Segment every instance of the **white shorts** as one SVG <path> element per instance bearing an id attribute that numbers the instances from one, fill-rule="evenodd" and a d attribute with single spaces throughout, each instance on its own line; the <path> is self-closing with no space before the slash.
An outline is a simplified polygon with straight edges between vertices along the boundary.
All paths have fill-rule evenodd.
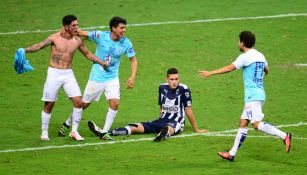
<path id="1" fill-rule="evenodd" d="M 93 101 L 97 101 L 99 100 L 102 93 L 104 92 L 106 99 L 106 100 L 113 99 L 120 99 L 120 88 L 119 79 L 115 79 L 108 82 L 106 82 L 100 83 L 89 80 L 87 84 L 84 92 L 82 101 L 86 103 L 89 103 Z"/>
<path id="2" fill-rule="evenodd" d="M 58 96 L 59 90 L 60 90 L 62 86 L 63 88 L 66 93 L 68 97 L 72 97 L 81 96 L 81 92 L 73 72 L 72 69 L 58 69 L 50 67 L 49 66 L 47 73 L 47 77 L 44 85 L 43 96 L 41 99 L 43 101 L 48 101 L 52 102 L 56 101 Z"/>
<path id="3" fill-rule="evenodd" d="M 250 121 L 252 123 L 260 121 L 264 118 L 264 114 L 262 112 L 262 106 L 264 105 L 264 101 L 253 101 L 245 103 L 243 112 L 241 116 L 241 119 L 246 119 Z"/>

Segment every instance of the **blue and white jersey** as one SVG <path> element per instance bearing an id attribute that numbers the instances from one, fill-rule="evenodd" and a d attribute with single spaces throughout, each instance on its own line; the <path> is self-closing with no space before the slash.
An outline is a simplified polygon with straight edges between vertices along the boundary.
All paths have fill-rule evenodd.
<path id="1" fill-rule="evenodd" d="M 180 83 L 178 87 L 174 90 L 170 89 L 168 83 L 164 83 L 159 86 L 159 96 L 158 103 L 161 107 L 160 119 L 161 118 L 162 118 L 174 120 L 177 122 L 182 123 L 184 124 L 185 120 L 185 112 L 184 108 L 192 105 L 192 100 L 191 93 L 188 87 L 184 84 Z"/>
<path id="2" fill-rule="evenodd" d="M 243 72 L 244 88 L 245 96 L 244 100 L 246 104 L 246 102 L 255 101 L 265 101 L 265 97 L 264 84 L 263 80 L 264 78 L 264 67 L 268 67 L 268 63 L 265 58 L 263 54 L 258 51 L 254 49 L 251 49 L 246 52 L 242 54 L 240 54 L 236 60 L 231 64 L 234 64 L 237 70 L 238 69 L 243 68 Z"/>
<path id="3" fill-rule="evenodd" d="M 94 63 L 91 70 L 90 77 L 89 79 L 96 82 L 105 82 L 113 80 L 118 78 L 118 74 L 119 70 L 121 56 L 124 54 L 129 58 L 135 56 L 135 52 L 133 48 L 132 44 L 128 38 L 126 37 L 121 38 L 119 41 L 113 41 L 111 38 L 111 32 L 101 31 L 91 31 L 93 32 L 88 32 L 88 36 L 90 40 L 94 41 L 97 45 L 95 55 L 104 61 L 109 61 L 109 66 L 105 69 L 100 65 L 98 63 Z"/>

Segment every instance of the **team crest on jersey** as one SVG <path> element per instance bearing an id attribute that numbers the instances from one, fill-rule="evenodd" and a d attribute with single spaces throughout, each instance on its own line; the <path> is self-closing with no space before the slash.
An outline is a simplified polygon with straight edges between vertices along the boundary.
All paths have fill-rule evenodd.
<path id="1" fill-rule="evenodd" d="M 100 39 L 98 38 L 100 38 L 100 34 L 98 33 L 96 32 L 98 31 L 93 31 L 92 36 L 93 37 Z"/>
<path id="2" fill-rule="evenodd" d="M 135 52 L 133 48 L 131 47 L 128 51 L 128 53 L 134 53 Z"/>
<path id="3" fill-rule="evenodd" d="M 179 89 L 176 90 L 176 95 L 180 94 L 179 93 Z"/>

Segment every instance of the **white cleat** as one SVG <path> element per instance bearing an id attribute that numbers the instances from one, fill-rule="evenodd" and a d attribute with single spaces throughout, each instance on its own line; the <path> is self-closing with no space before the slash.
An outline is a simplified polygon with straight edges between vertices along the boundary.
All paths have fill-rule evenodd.
<path id="1" fill-rule="evenodd" d="M 42 141 L 49 141 L 50 140 L 48 136 L 49 135 L 44 135 L 42 134 L 40 138 L 41 138 Z"/>
<path id="2" fill-rule="evenodd" d="M 77 131 L 73 131 L 69 133 L 69 136 L 73 139 L 77 141 L 84 141 L 84 139 Z"/>

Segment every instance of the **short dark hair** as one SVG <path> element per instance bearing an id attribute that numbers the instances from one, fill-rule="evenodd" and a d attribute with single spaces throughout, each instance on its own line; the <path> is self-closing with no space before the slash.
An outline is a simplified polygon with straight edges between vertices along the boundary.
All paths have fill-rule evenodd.
<path id="1" fill-rule="evenodd" d="M 252 48 L 255 44 L 256 40 L 255 36 L 252 32 L 248 31 L 242 31 L 239 35 L 240 42 L 243 42 L 245 47 L 250 48 Z"/>
<path id="2" fill-rule="evenodd" d="M 63 25 L 70 25 L 72 22 L 73 21 L 77 20 L 77 17 L 74 15 L 67 15 L 63 17 L 62 21 Z"/>
<path id="3" fill-rule="evenodd" d="M 168 78 L 170 74 L 177 74 L 180 72 L 175 68 L 169 68 L 167 71 L 167 76 Z"/>
<path id="4" fill-rule="evenodd" d="M 127 20 L 123 18 L 118 16 L 115 16 L 110 20 L 109 25 L 110 29 L 112 32 L 112 27 L 116 27 L 121 23 L 125 24 L 126 26 L 127 24 Z"/>

